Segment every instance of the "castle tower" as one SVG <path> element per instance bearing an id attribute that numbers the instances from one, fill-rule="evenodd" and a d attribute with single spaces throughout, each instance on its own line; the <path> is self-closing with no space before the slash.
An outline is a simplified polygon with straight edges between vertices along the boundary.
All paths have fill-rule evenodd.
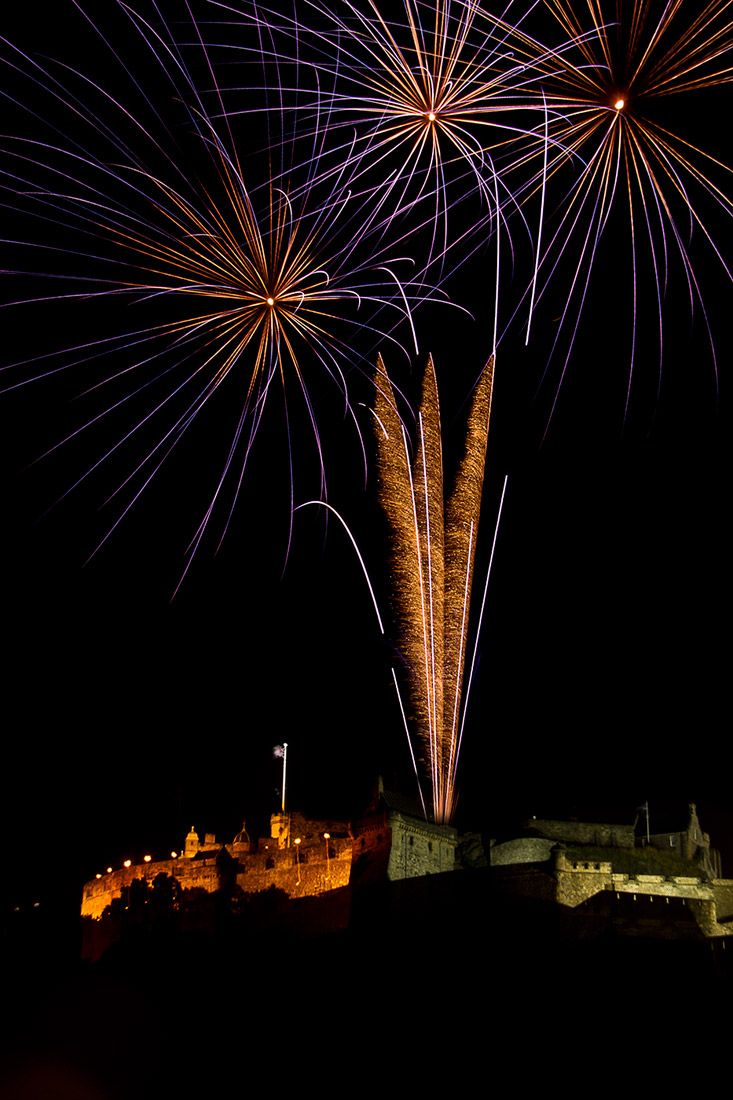
<path id="1" fill-rule="evenodd" d="M 185 839 L 184 854 L 186 858 L 192 858 L 197 854 L 200 844 L 199 837 L 192 825 L 190 830 Z"/>

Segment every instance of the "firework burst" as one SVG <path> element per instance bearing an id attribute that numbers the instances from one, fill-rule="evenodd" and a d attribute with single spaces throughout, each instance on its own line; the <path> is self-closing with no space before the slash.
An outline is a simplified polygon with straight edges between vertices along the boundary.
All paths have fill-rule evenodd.
<path id="1" fill-rule="evenodd" d="M 55 295 L 32 294 L 11 304 L 21 310 L 54 302 L 79 311 L 95 309 L 107 325 L 123 304 L 137 308 L 146 322 L 101 338 L 52 350 L 34 371 L 27 360 L 5 370 L 8 388 L 72 367 L 97 372 L 83 387 L 97 394 L 113 381 L 115 396 L 73 431 L 74 435 L 135 407 L 135 416 L 87 474 L 118 452 L 137 447 L 132 469 L 112 496 L 126 497 L 111 532 L 205 408 L 220 391 L 240 409 L 210 501 L 190 549 L 198 547 L 215 508 L 229 492 L 224 514 L 231 513 L 269 394 L 279 387 L 289 426 L 288 389 L 296 385 L 318 450 L 321 493 L 326 489 L 317 418 L 307 375 L 319 367 L 341 390 L 345 411 L 352 412 L 346 374 L 361 362 L 353 347 L 355 330 L 362 334 L 366 348 L 410 314 L 410 290 L 397 275 L 389 250 L 363 247 L 362 225 L 350 205 L 346 179 L 315 182 L 313 163 L 293 167 L 292 176 L 241 159 L 239 146 L 250 147 L 221 106 L 216 119 L 206 110 L 187 59 L 164 22 L 152 23 L 122 4 L 137 42 L 153 61 L 156 84 L 150 98 L 111 46 L 107 48 L 135 102 L 122 107 L 122 97 L 65 64 L 41 66 L 14 46 L 6 49 L 5 71 L 22 90 L 5 94 L 22 121 L 17 134 L 5 139 L 3 178 L 7 204 L 29 223 L 36 235 L 12 244 L 39 249 L 63 262 L 42 272 L 12 271 L 14 278 L 49 276 L 76 286 Z M 163 121 L 164 105 L 173 100 L 177 114 L 175 126 Z M 96 25 L 87 28 L 107 45 Z M 142 122 L 141 101 L 150 109 Z"/>
<path id="2" fill-rule="evenodd" d="M 562 300 L 551 356 L 563 358 L 549 419 L 553 413 L 588 299 L 605 302 L 612 311 L 602 323 L 617 328 L 623 301 L 631 290 L 630 350 L 624 421 L 628 413 L 642 314 L 655 321 L 644 328 L 656 330 L 659 370 L 656 402 L 661 384 L 668 277 L 673 265 L 681 266 L 690 311 L 701 311 L 717 380 L 716 353 L 692 237 L 704 242 L 726 281 L 732 273 L 711 228 L 717 216 L 731 217 L 733 207 L 727 191 L 731 168 L 683 136 L 679 96 L 722 87 L 733 79 L 733 21 L 729 18 L 730 4 L 722 0 L 701 4 L 684 0 L 665 3 L 625 2 L 545 0 L 545 8 L 578 51 L 574 58 L 563 50 L 562 63 L 549 56 L 535 62 L 534 100 L 548 104 L 547 126 L 539 129 L 526 157 L 516 159 L 515 168 L 535 190 L 547 183 L 547 210 L 554 208 L 544 232 L 537 299 L 558 288 L 568 270 L 573 273 Z M 601 294 L 593 293 L 605 278 Z"/>
<path id="3" fill-rule="evenodd" d="M 489 226 L 495 223 L 498 190 L 502 206 L 517 207 L 516 199 L 499 180 L 516 155 L 518 138 L 526 133 L 527 117 L 537 109 L 525 92 L 533 61 L 547 60 L 547 51 L 522 30 L 481 10 L 478 0 L 401 0 L 398 13 L 371 0 L 347 1 L 334 10 L 326 4 L 306 4 L 290 20 L 256 3 L 215 1 L 217 7 L 243 16 L 260 30 L 261 57 L 281 70 L 293 67 L 299 88 L 315 72 L 310 111 L 297 110 L 296 123 L 301 134 L 323 126 L 329 138 L 320 169 L 335 178 L 348 170 L 354 192 L 369 211 L 369 225 L 383 234 L 399 219 L 401 235 L 422 234 L 429 261 L 456 255 L 457 239 L 489 209 Z M 450 227 L 458 206 L 475 196 L 462 230 Z"/>

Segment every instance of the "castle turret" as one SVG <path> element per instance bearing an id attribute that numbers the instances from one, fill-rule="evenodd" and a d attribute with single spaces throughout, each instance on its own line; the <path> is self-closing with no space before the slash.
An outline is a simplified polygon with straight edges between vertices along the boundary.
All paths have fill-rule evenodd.
<path id="1" fill-rule="evenodd" d="M 193 824 L 185 839 L 184 855 L 189 858 L 193 858 L 199 850 L 200 843 L 198 834 L 195 832 Z"/>

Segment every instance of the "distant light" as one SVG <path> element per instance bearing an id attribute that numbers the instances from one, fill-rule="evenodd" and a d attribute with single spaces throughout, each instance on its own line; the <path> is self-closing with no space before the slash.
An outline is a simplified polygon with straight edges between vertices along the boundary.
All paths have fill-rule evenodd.
<path id="1" fill-rule="evenodd" d="M 96 879 L 101 879 L 102 875 L 101 873 L 97 873 L 96 875 Z"/>
<path id="2" fill-rule="evenodd" d="M 273 306 L 274 304 L 274 299 L 271 297 L 267 297 L 266 301 L 269 306 Z"/>
<path id="3" fill-rule="evenodd" d="M 173 859 L 179 858 L 177 852 L 173 851 L 172 850 L 170 854 Z"/>
<path id="4" fill-rule="evenodd" d="M 39 908 L 40 906 L 40 902 L 37 901 L 33 903 L 33 908 Z"/>
<path id="5" fill-rule="evenodd" d="M 295 838 L 294 842 L 297 846 L 298 845 L 301 843 L 301 838 Z"/>
<path id="6" fill-rule="evenodd" d="M 620 99 L 615 102 L 614 106 L 617 111 L 619 111 L 624 108 L 625 103 L 624 99 Z"/>
<path id="7" fill-rule="evenodd" d="M 145 855 L 144 858 L 144 862 L 151 862 L 152 857 L 149 855 Z"/>
<path id="8" fill-rule="evenodd" d="M 324 839 L 326 839 L 326 840 L 330 839 L 330 833 L 326 832 L 323 835 Z"/>
<path id="9" fill-rule="evenodd" d="M 432 122 L 436 121 L 436 115 L 434 112 L 430 111 L 427 115 L 428 120 Z"/>
<path id="10" fill-rule="evenodd" d="M 107 873 L 112 873 L 112 869 L 113 870 L 111 866 L 110 865 L 107 869 Z"/>
<path id="11" fill-rule="evenodd" d="M 123 867 L 128 868 L 131 866 L 131 860 L 127 859 L 129 860 L 124 861 Z"/>

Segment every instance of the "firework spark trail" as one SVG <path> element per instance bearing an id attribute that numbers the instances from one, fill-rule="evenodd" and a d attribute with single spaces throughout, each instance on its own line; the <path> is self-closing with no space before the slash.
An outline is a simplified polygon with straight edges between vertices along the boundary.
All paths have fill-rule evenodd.
<path id="1" fill-rule="evenodd" d="M 193 22 L 199 53 L 217 95 L 217 118 L 205 111 L 203 99 L 165 22 L 154 28 L 128 6 L 122 6 L 153 65 L 153 74 L 173 95 L 198 159 L 198 179 L 180 168 L 176 138 L 164 120 L 165 101 L 156 101 L 147 123 L 137 117 L 143 76 L 133 75 L 115 48 L 79 7 L 135 96 L 135 106 L 124 106 L 95 79 L 63 63 L 41 69 L 28 54 L 6 43 L 5 70 L 25 90 L 4 97 L 20 114 L 21 132 L 4 139 L 2 182 L 6 205 L 36 220 L 40 238 L 16 243 L 68 258 L 69 268 L 48 273 L 82 287 L 66 294 L 21 297 L 13 305 L 40 303 L 156 302 L 158 315 L 172 308 L 173 316 L 100 340 L 57 349 L 35 379 L 72 367 L 100 365 L 97 357 L 142 353 L 84 386 L 89 395 L 111 379 L 131 378 L 127 394 L 94 413 L 67 439 L 151 393 L 147 411 L 112 444 L 88 472 L 137 438 L 143 450 L 116 493 L 129 484 L 130 496 L 119 517 L 124 516 L 160 466 L 224 385 L 241 409 L 221 472 L 189 551 L 195 553 L 228 482 L 233 506 L 273 384 L 282 386 L 290 436 L 287 387 L 295 383 L 317 445 L 321 493 L 325 495 L 325 472 L 318 425 L 306 375 L 315 366 L 329 375 L 343 395 L 345 412 L 354 419 L 346 377 L 385 333 L 380 311 L 392 311 L 391 330 L 427 292 L 404 282 L 393 269 L 400 261 L 389 243 L 380 250 L 363 245 L 364 233 L 349 198 L 348 173 L 324 182 L 316 168 L 321 134 L 314 135 L 311 163 L 293 166 L 291 180 L 280 175 L 249 183 L 237 150 L 236 120 L 226 114 L 206 46 Z M 24 362 L 4 368 L 8 388 L 31 381 Z M 48 125 L 45 138 L 23 134 L 23 119 Z M 356 330 L 366 337 L 363 356 L 353 349 Z M 146 167 L 141 157 L 148 150 L 156 167 Z M 159 430 L 152 447 L 148 440 L 156 422 Z M 95 243 L 88 251 L 78 245 L 85 238 Z M 109 266 L 110 277 L 100 277 L 100 264 Z M 48 226 L 56 238 L 47 244 Z"/>
<path id="2" fill-rule="evenodd" d="M 318 501 L 309 501 L 296 506 L 295 511 L 301 510 L 302 508 L 313 505 L 327 508 L 331 512 L 339 519 L 349 538 L 360 563 L 368 588 L 379 626 L 380 633 L 384 634 L 384 627 L 373 586 L 365 563 L 355 538 L 343 517 L 333 506 L 324 501 L 320 500 Z"/>
<path id="3" fill-rule="evenodd" d="M 391 579 L 399 625 L 402 654 L 408 669 L 412 717 L 432 788 L 434 820 L 443 823 L 450 821 L 456 805 L 456 773 L 461 729 L 459 721 L 476 540 L 481 501 L 492 392 L 494 359 L 489 361 L 476 387 L 467 423 L 465 448 L 449 498 L 444 501 L 442 447 L 437 385 L 432 357 L 427 364 L 419 413 L 418 447 L 412 463 L 391 384 L 381 356 L 377 365 L 375 407 L 379 496 L 391 529 Z"/>
<path id="4" fill-rule="evenodd" d="M 453 733 L 453 742 L 455 746 L 455 757 L 456 763 L 460 753 L 465 725 L 469 697 L 474 678 L 478 648 L 478 642 L 480 637 L 494 557 L 509 476 L 505 475 L 497 516 L 489 561 L 475 635 L 470 668 L 465 685 L 462 716 L 458 734 Z"/>
<path id="5" fill-rule="evenodd" d="M 421 780 L 412 740 L 410 736 L 409 725 L 405 712 L 401 693 L 395 669 L 392 667 L 392 675 L 400 711 L 407 739 L 408 746 L 415 775 L 419 794 L 425 818 L 428 819 L 428 813 L 422 789 Z"/>
<path id="6" fill-rule="evenodd" d="M 539 130 L 524 159 L 517 158 L 514 168 L 536 189 L 553 186 L 554 226 L 538 258 L 539 286 L 536 293 L 537 304 L 563 277 L 563 263 L 573 272 L 543 380 L 556 353 L 564 358 L 555 387 L 550 421 L 569 365 L 592 280 L 602 281 L 599 246 L 614 228 L 613 249 L 621 265 L 620 247 L 628 239 L 631 299 L 630 352 L 624 412 L 626 423 L 638 350 L 637 319 L 644 304 L 657 317 L 658 369 L 656 403 L 661 389 L 668 276 L 675 255 L 680 264 L 691 313 L 700 308 L 710 347 L 716 387 L 718 370 L 715 342 L 691 245 L 694 229 L 711 250 L 726 279 L 731 280 L 731 268 L 710 227 L 711 213 L 733 216 L 733 203 L 718 178 L 728 178 L 731 168 L 649 115 L 649 108 L 672 96 L 718 88 L 733 80 L 733 25 L 729 0 L 718 0 L 696 5 L 684 0 L 675 0 L 656 9 L 638 1 L 621 7 L 599 0 L 576 6 L 566 0 L 544 0 L 564 35 L 574 40 L 580 56 L 576 61 L 565 51 L 562 66 L 539 58 L 535 64 L 536 83 L 531 97 L 548 105 L 549 157 L 547 139 Z M 582 167 L 558 195 L 557 188 L 571 156 Z M 614 327 L 618 311 L 617 295 L 607 285 L 603 298 L 614 306 Z M 606 261 L 603 266 L 616 286 L 624 277 Z M 534 297 L 538 273 L 524 297 Z M 620 214 L 624 215 L 627 229 L 618 232 Z M 546 168 L 531 167 L 544 159 Z M 647 264 L 650 277 L 641 279 Z"/>

